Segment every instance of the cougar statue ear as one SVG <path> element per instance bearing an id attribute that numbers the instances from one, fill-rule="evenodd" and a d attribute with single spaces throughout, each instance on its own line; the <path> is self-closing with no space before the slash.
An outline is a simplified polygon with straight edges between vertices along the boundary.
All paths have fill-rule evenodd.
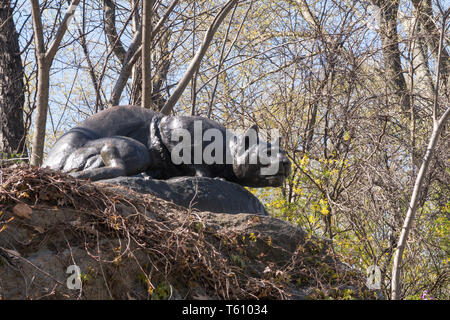
<path id="1" fill-rule="evenodd" d="M 252 142 L 256 144 L 260 143 L 259 142 L 259 129 L 257 125 L 255 124 L 246 130 L 244 134 L 240 137 L 239 141 L 239 145 L 245 148 L 242 150 L 246 150 L 250 147 L 249 143 Z"/>
<path id="2" fill-rule="evenodd" d="M 246 131 L 244 135 L 245 136 L 247 136 L 251 134 L 256 133 L 258 137 L 259 133 L 259 129 L 257 125 L 255 124 L 253 125 L 249 128 Z"/>

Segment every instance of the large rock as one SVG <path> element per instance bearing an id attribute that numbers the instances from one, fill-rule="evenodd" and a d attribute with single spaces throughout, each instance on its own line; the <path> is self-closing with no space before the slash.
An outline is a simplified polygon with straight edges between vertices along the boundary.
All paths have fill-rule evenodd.
<path id="1" fill-rule="evenodd" d="M 144 194 L 151 194 L 163 199 L 184 207 L 189 208 L 217 213 L 227 213 L 231 214 L 246 213 L 262 215 L 268 215 L 262 203 L 251 193 L 243 187 L 235 183 L 229 182 L 222 179 L 203 177 L 181 177 L 164 180 L 157 180 L 145 177 L 135 176 L 130 177 L 120 177 L 112 179 L 98 181 L 98 182 L 123 186 Z"/>
<path id="2" fill-rule="evenodd" d="M 142 194 L 116 186 L 95 184 L 63 175 L 49 170 L 26 167 L 2 169 L 0 189 L 0 299 L 255 299 L 327 299 L 374 298 L 373 292 L 364 291 L 365 280 L 363 275 L 341 263 L 330 248 L 328 240 L 314 237 L 290 223 L 267 216 L 248 214 L 227 214 L 193 211 L 148 194 Z M 80 270 L 80 287 L 69 287 L 76 284 L 74 269 L 67 269 L 75 264 Z"/>

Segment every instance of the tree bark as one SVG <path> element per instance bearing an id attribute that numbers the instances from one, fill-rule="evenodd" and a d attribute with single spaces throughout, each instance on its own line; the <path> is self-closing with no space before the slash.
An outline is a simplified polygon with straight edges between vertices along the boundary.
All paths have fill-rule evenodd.
<path id="1" fill-rule="evenodd" d="M 427 54 L 428 48 L 425 41 L 423 33 L 423 27 L 417 17 L 417 11 L 412 18 L 408 17 L 399 10 L 399 19 L 410 40 L 411 59 L 410 66 L 412 69 L 410 72 L 410 76 L 415 86 L 410 85 L 411 89 L 420 90 L 422 96 L 424 96 L 432 100 L 434 91 L 434 86 L 432 76 L 429 68 L 428 53 Z"/>
<path id="2" fill-rule="evenodd" d="M 109 43 L 112 48 L 112 50 L 117 57 L 121 62 L 123 64 L 125 60 L 126 52 L 120 39 L 117 33 L 116 26 L 116 15 L 115 11 L 116 7 L 114 0 L 104 0 L 103 2 L 104 14 L 105 12 L 104 23 L 105 33 L 108 39 Z"/>
<path id="3" fill-rule="evenodd" d="M 49 68 L 45 59 L 38 59 L 38 70 L 36 112 L 35 119 L 34 132 L 32 140 L 32 145 L 31 164 L 38 166 L 42 164 L 46 129 L 46 123 L 48 110 L 49 90 L 50 81 Z"/>
<path id="4" fill-rule="evenodd" d="M 410 101 L 409 94 L 403 72 L 400 57 L 399 43 L 397 29 L 397 17 L 400 0 L 372 0 L 372 4 L 379 8 L 379 24 L 384 64 L 384 68 L 387 84 L 391 95 L 397 98 L 395 102 L 399 103 L 401 106 L 403 111 L 408 112 L 410 111 Z"/>
<path id="5" fill-rule="evenodd" d="M 439 39 L 440 37 L 440 33 L 437 27 L 433 21 L 433 17 L 432 4 L 431 0 L 411 0 L 416 10 L 420 25 L 423 30 L 422 35 L 429 48 L 431 53 L 437 61 L 439 53 L 442 57 L 440 67 L 440 71 L 443 82 L 444 89 L 448 89 L 447 86 L 449 80 L 450 82 L 450 57 L 448 52 L 445 46 L 443 46 L 441 51 L 439 51 L 439 47 L 440 43 Z"/>
<path id="6" fill-rule="evenodd" d="M 140 57 L 133 66 L 131 76 L 132 81 L 131 82 L 130 105 L 141 105 L 142 89 L 142 63 Z M 141 17 L 137 9 L 135 12 L 132 18 L 133 23 L 132 28 L 133 34 L 137 34 L 137 33 L 142 31 L 141 21 Z M 135 0 L 130 0 L 130 5 L 135 5 Z"/>
<path id="7" fill-rule="evenodd" d="M 38 67 L 38 74 L 37 97 L 36 112 L 34 130 L 32 141 L 31 165 L 38 166 L 42 164 L 45 138 L 47 116 L 48 110 L 50 75 L 50 69 L 54 58 L 58 50 L 63 37 L 72 18 L 76 8 L 81 0 L 72 0 L 57 31 L 54 39 L 46 50 L 45 48 L 40 8 L 38 0 L 30 0 L 31 4 L 35 45 L 36 49 L 36 56 Z"/>
<path id="8" fill-rule="evenodd" d="M 135 34 L 133 39 L 128 49 L 124 65 L 123 64 L 118 78 L 111 94 L 110 103 L 113 106 L 118 105 L 123 91 L 130 76 L 133 67 L 139 57 L 136 53 L 140 51 L 139 46 L 141 44 L 142 32 L 140 31 Z"/>
<path id="9" fill-rule="evenodd" d="M 151 46 L 152 38 L 152 24 L 153 6 L 154 0 L 144 0 L 143 3 L 143 10 L 142 33 L 142 97 L 141 104 L 143 108 L 154 109 L 152 101 L 152 79 L 151 70 L 152 44 Z"/>
<path id="10" fill-rule="evenodd" d="M 24 73 L 20 53 L 18 38 L 12 15 L 11 0 L 0 0 L 0 158 L 21 154 L 26 154 L 25 141 L 25 131 L 23 117 L 24 93 L 24 86 L 23 77 Z"/>

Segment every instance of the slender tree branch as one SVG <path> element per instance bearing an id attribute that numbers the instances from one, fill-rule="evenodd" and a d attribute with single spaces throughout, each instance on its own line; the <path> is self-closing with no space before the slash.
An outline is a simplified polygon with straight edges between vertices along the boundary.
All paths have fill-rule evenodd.
<path id="1" fill-rule="evenodd" d="M 73 0 L 66 11 L 65 15 L 56 34 L 55 38 L 51 44 L 50 43 L 49 48 L 46 53 L 46 58 L 48 61 L 52 61 L 59 47 L 63 37 L 71 20 L 80 1 L 81 0 Z"/>
<path id="2" fill-rule="evenodd" d="M 104 20 L 105 32 L 111 46 L 114 53 L 123 65 L 125 58 L 126 54 L 126 50 L 124 48 L 119 36 L 118 37 L 116 26 L 116 11 L 115 13 L 116 6 L 114 0 L 103 0 L 105 17 Z"/>
<path id="3" fill-rule="evenodd" d="M 192 77 L 198 69 L 200 65 L 201 61 L 205 54 L 212 40 L 214 35 L 221 24 L 233 7 L 233 6 L 237 4 L 238 0 L 230 0 L 218 13 L 209 27 L 207 31 L 200 47 L 188 67 L 182 78 L 179 82 L 176 88 L 173 93 L 164 106 L 161 111 L 164 114 L 168 114 L 170 113 L 181 96 Z"/>

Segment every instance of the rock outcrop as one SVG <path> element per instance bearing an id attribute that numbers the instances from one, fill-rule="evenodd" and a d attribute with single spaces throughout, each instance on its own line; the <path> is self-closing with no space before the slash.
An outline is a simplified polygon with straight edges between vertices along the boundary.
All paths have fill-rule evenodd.
<path id="1" fill-rule="evenodd" d="M 23 166 L 0 170 L 0 299 L 261 299 L 374 298 L 373 292 L 364 290 L 364 276 L 341 263 L 333 254 L 326 239 L 312 237 L 299 228 L 273 217 L 251 214 L 228 214 L 204 212 L 182 207 L 151 195 L 138 193 L 120 186 L 90 183 L 48 170 Z M 81 272 L 78 278 L 73 266 L 77 266 Z"/>
<path id="2" fill-rule="evenodd" d="M 150 194 L 184 207 L 189 208 L 217 213 L 226 213 L 231 214 L 246 213 L 262 215 L 268 215 L 262 203 L 255 196 L 240 185 L 222 179 L 203 177 L 179 177 L 166 180 L 158 180 L 137 176 L 135 177 L 121 177 L 105 180 L 101 180 L 98 182 L 116 185 L 120 185 L 133 190 L 139 193 Z"/>

